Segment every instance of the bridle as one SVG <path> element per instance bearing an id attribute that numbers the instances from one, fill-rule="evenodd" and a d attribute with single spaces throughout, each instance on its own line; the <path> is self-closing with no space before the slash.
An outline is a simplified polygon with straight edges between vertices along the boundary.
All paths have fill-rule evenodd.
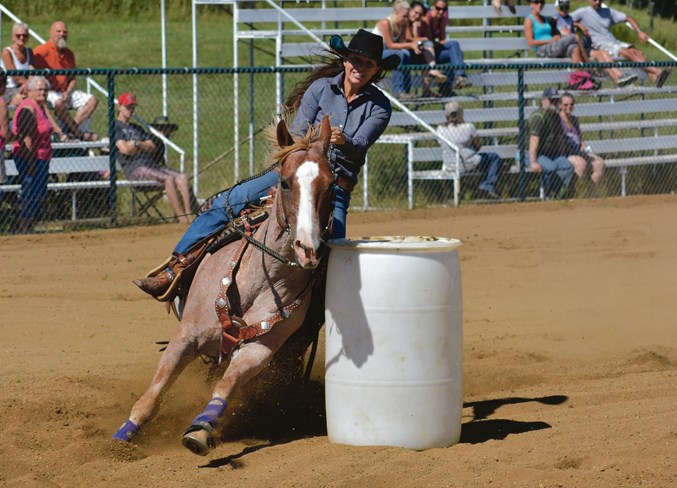
<path id="1" fill-rule="evenodd" d="M 246 230 L 241 229 L 240 226 L 234 225 L 232 226 L 241 236 L 244 239 L 257 249 L 279 261 L 285 265 L 294 268 L 301 268 L 300 264 L 287 258 L 254 238 L 251 233 Z M 235 187 L 264 175 L 274 170 L 281 164 L 277 161 L 264 171 L 260 173 L 241 180 L 237 182 L 230 188 L 225 191 L 225 207 L 229 221 L 233 223 L 235 218 L 229 200 L 230 193 Z M 333 224 L 334 205 L 332 196 L 328 222 L 320 237 L 323 244 L 328 240 L 331 235 Z M 282 217 L 278 216 L 278 221 L 283 223 L 282 231 L 289 236 L 288 242 L 285 247 L 291 242 L 291 228 L 284 209 L 284 205 L 280 205 L 282 212 Z M 329 165 L 336 179 L 335 165 L 333 157 L 328 157 Z M 333 155 L 332 147 L 327 153 Z M 277 198 L 282 198 L 278 194 Z"/>

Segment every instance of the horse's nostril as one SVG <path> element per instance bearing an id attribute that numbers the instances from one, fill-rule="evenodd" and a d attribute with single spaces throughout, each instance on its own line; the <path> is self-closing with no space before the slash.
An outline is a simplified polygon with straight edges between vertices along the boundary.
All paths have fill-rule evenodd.
<path id="1" fill-rule="evenodd" d="M 303 244 L 300 240 L 296 240 L 294 244 L 298 254 L 300 255 L 302 254 L 306 259 L 310 260 L 314 260 L 316 255 L 316 250 L 311 246 L 307 246 Z"/>

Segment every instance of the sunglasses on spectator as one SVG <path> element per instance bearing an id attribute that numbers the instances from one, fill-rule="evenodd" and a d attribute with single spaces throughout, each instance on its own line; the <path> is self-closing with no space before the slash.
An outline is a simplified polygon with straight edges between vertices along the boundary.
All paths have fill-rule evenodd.
<path id="1" fill-rule="evenodd" d="M 14 35 L 18 38 L 27 38 L 28 36 L 28 34 L 26 33 L 18 33 Z"/>
<path id="2" fill-rule="evenodd" d="M 446 7 L 434 6 L 433 8 L 438 11 L 442 12 L 446 10 Z"/>

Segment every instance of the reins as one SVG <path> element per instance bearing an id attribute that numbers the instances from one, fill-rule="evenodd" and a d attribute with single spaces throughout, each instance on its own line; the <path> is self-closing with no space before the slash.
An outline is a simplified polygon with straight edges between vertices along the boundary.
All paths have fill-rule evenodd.
<path id="1" fill-rule="evenodd" d="M 247 240 L 250 244 L 264 253 L 276 259 L 286 265 L 291 267 L 300 268 L 300 266 L 297 262 L 292 261 L 278 253 L 242 230 L 238 226 L 234 226 L 235 230 L 240 234 L 243 239 Z M 276 162 L 267 169 L 260 173 L 238 181 L 234 186 L 226 190 L 225 199 L 225 206 L 230 222 L 234 220 L 233 210 L 229 202 L 230 191 L 237 186 L 264 175 L 275 169 L 280 163 Z M 288 225 L 285 231 L 289 232 Z"/>

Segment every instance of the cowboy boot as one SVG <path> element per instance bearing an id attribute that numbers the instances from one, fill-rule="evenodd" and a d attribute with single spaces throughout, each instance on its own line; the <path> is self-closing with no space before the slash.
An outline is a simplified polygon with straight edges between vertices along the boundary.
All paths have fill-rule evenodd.
<path id="1" fill-rule="evenodd" d="M 170 259 L 166 267 L 156 275 L 147 277 L 143 279 L 137 279 L 133 280 L 133 283 L 146 293 L 156 298 L 164 294 L 168 289 L 176 276 L 176 272 L 174 269 L 179 263 L 179 258 L 173 255 Z"/>
<path id="2" fill-rule="evenodd" d="M 174 254 L 164 263 L 157 268 L 150 272 L 146 278 L 133 280 L 133 283 L 137 285 L 140 289 L 160 301 L 171 301 L 177 293 L 169 293 L 178 286 L 172 286 L 176 281 L 180 281 L 183 271 L 198 265 L 208 248 L 214 241 L 214 237 L 210 237 L 199 242 L 186 253 L 182 255 L 178 254 Z"/>

